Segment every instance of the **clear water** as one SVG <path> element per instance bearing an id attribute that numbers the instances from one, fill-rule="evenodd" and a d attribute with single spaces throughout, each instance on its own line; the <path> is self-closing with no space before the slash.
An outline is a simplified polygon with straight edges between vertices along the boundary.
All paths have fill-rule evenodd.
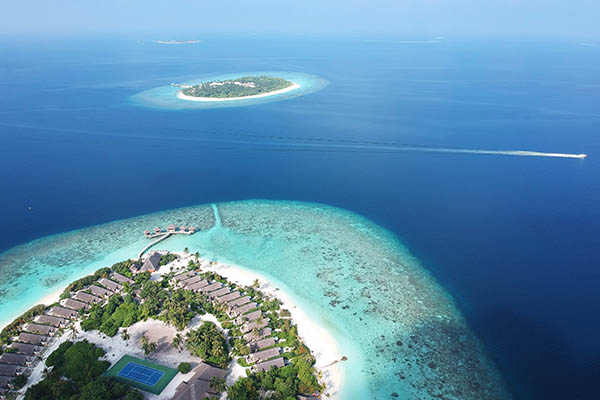
<path id="1" fill-rule="evenodd" d="M 261 201 L 247 201 L 172 210 L 52 236 L 7 251 L 0 259 L 5 268 L 17 267 L 30 273 L 12 280 L 21 284 L 7 293 L 0 304 L 0 315 L 11 316 L 20 311 L 18 306 L 32 300 L 27 296 L 40 295 L 102 265 L 121 259 L 134 257 L 147 241 L 142 235 L 143 230 L 170 223 L 195 225 L 204 230 L 191 236 L 176 236 L 157 244 L 157 248 L 180 252 L 186 247 L 192 252 L 198 251 L 202 257 L 236 263 L 272 278 L 302 304 L 308 314 L 329 330 L 349 360 L 342 365 L 345 377 L 341 399 L 385 399 L 396 393 L 402 398 L 459 398 L 463 399 L 508 398 L 499 375 L 448 295 L 390 233 L 359 216 L 339 209 L 306 203 Z"/>
<path id="2" fill-rule="evenodd" d="M 596 338 L 600 325 L 598 250 L 600 246 L 600 145 L 598 141 L 600 84 L 598 48 L 565 41 L 481 40 L 461 37 L 434 43 L 406 43 L 406 38 L 278 38 L 253 36 L 241 38 L 206 37 L 202 44 L 191 46 L 161 46 L 145 38 L 0 38 L 0 223 L 1 268 L 0 285 L 10 310 L 24 309 L 40 295 L 76 275 L 123 258 L 124 254 L 104 254 L 105 238 L 95 244 L 69 235 L 28 243 L 44 236 L 155 212 L 187 206 L 257 198 L 310 201 L 336 206 L 359 214 L 394 233 L 454 300 L 518 399 L 597 399 L 600 376 L 600 345 Z M 239 71 L 296 71 L 325 79 L 330 84 L 308 95 L 243 107 L 203 109 L 170 109 L 141 106 L 130 99 L 146 90 Z M 514 150 L 589 154 L 586 160 L 404 151 L 405 146 L 469 149 Z M 59 257 L 44 254 L 43 249 L 60 237 L 66 249 L 90 247 L 85 256 Z M 39 250 L 30 265 L 9 261 L 21 243 Z M 138 249 L 137 232 L 148 224 L 141 223 L 113 249 Z M 39 276 L 39 291 L 26 285 Z"/>

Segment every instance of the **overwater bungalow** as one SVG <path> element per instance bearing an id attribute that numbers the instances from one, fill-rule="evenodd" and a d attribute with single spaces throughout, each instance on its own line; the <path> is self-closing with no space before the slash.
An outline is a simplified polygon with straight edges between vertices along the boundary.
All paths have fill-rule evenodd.
<path id="1" fill-rule="evenodd" d="M 241 315 L 237 318 L 236 319 L 236 324 L 241 324 L 245 322 L 253 321 L 261 317 L 263 313 L 259 310 L 255 311 L 247 314 Z"/>
<path id="2" fill-rule="evenodd" d="M 0 364 L 0 375 L 2 376 L 13 377 L 24 370 L 24 368 L 19 366 L 6 364 Z"/>
<path id="3" fill-rule="evenodd" d="M 67 326 L 70 320 L 50 315 L 39 315 L 34 318 L 34 322 L 41 324 L 50 325 L 58 328 Z"/>
<path id="4" fill-rule="evenodd" d="M 210 398 L 219 398 L 210 383 L 211 379 L 216 378 L 224 379 L 226 375 L 227 371 L 219 368 L 213 367 L 203 362 L 193 369 L 194 374 L 189 380 L 181 383 L 177 388 L 174 396 L 171 400 L 192 400 Z"/>
<path id="5" fill-rule="evenodd" d="M 260 319 L 250 322 L 248 322 L 241 327 L 241 331 L 245 333 L 245 332 L 249 332 L 255 329 L 259 329 L 267 326 L 271 319 L 267 318 L 262 318 L 264 319 Z"/>
<path id="6" fill-rule="evenodd" d="M 232 309 L 250 302 L 251 300 L 249 296 L 244 296 L 228 302 L 227 305 L 228 307 Z"/>
<path id="7" fill-rule="evenodd" d="M 140 272 L 148 272 L 152 273 L 156 271 L 160 268 L 160 260 L 161 256 L 159 252 L 154 252 L 147 258 L 141 268 L 140 267 Z"/>
<path id="8" fill-rule="evenodd" d="M 88 289 L 93 295 L 98 296 L 102 298 L 108 298 L 113 295 L 115 294 L 115 293 L 102 287 L 95 285 L 91 285 Z"/>
<path id="9" fill-rule="evenodd" d="M 216 282 L 214 283 L 199 289 L 198 291 L 205 294 L 221 288 L 223 285 L 223 284 L 219 282 Z"/>
<path id="10" fill-rule="evenodd" d="M 40 334 L 42 335 L 49 336 L 53 335 L 56 330 L 56 328 L 51 326 L 46 325 L 42 325 L 34 323 L 28 323 L 23 326 L 22 330 L 25 332 L 30 333 Z"/>
<path id="11" fill-rule="evenodd" d="M 192 276 L 184 280 L 179 281 L 179 283 L 178 283 L 180 287 L 185 288 L 190 285 L 198 282 L 203 280 L 204 279 L 200 276 L 199 276 L 195 275 L 197 276 Z"/>
<path id="12" fill-rule="evenodd" d="M 249 343 L 248 345 L 250 349 L 251 352 L 254 353 L 259 351 L 265 348 L 272 346 L 276 343 L 276 339 L 273 337 L 267 337 L 267 338 Z"/>
<path id="13" fill-rule="evenodd" d="M 154 233 L 156 234 L 160 234 L 162 231 L 163 230 L 159 227 L 155 227 L 154 229 Z"/>
<path id="14" fill-rule="evenodd" d="M 278 347 L 268 349 L 249 354 L 247 357 L 248 362 L 260 362 L 268 360 L 279 355 L 281 349 Z"/>
<path id="15" fill-rule="evenodd" d="M 185 226 L 180 226 L 179 229 L 180 232 L 187 232 L 187 227 Z"/>
<path id="16" fill-rule="evenodd" d="M 208 293 L 208 297 L 212 299 L 215 299 L 219 297 L 227 294 L 230 293 L 230 288 L 226 286 L 224 287 L 219 289 Z"/>
<path id="17" fill-rule="evenodd" d="M 12 351 L 18 353 L 24 354 L 28 356 L 34 356 L 42 349 L 39 347 L 31 344 L 14 342 L 8 347 Z M 0 371 L 0 375 L 2 375 L 2 371 Z"/>
<path id="18" fill-rule="evenodd" d="M 241 293 L 237 291 L 235 291 L 222 296 L 221 296 L 216 299 L 218 302 L 223 304 L 241 297 Z"/>
<path id="19" fill-rule="evenodd" d="M 209 285 L 209 282 L 206 280 L 202 280 L 200 281 L 199 281 L 186 287 L 187 290 L 191 290 L 197 292 L 202 288 L 203 288 Z"/>
<path id="20" fill-rule="evenodd" d="M 153 236 L 152 235 L 152 232 L 149 230 L 145 230 L 144 232 L 144 236 L 149 237 Z"/>
<path id="21" fill-rule="evenodd" d="M 252 303 L 247 303 L 237 307 L 231 307 L 229 313 L 230 316 L 238 316 L 243 314 L 257 307 L 257 303 L 251 302 Z M 231 304 L 231 302 L 227 304 Z"/>
<path id="22" fill-rule="evenodd" d="M 250 332 L 244 335 L 243 337 L 246 342 L 256 341 L 267 337 L 270 336 L 272 332 L 270 328 L 265 328 L 257 332 Z"/>
<path id="23" fill-rule="evenodd" d="M 135 283 L 134 282 L 133 280 L 123 275 L 116 272 L 113 272 L 110 277 L 111 277 L 111 279 L 122 284 L 126 283 L 131 284 Z"/>
<path id="24" fill-rule="evenodd" d="M 176 226 L 173 224 L 169 224 L 167 227 L 167 232 L 174 233 L 176 230 Z"/>
<path id="25" fill-rule="evenodd" d="M 45 336 L 40 335 L 21 332 L 17 338 L 15 339 L 20 342 L 43 346 L 44 345 L 48 342 L 50 338 Z"/>
<path id="26" fill-rule="evenodd" d="M 98 280 L 98 284 L 99 283 L 106 288 L 116 293 L 120 292 L 124 289 L 122 285 L 118 283 L 111 280 L 104 278 L 102 278 Z"/>
<path id="27" fill-rule="evenodd" d="M 78 291 L 73 297 L 73 299 L 89 304 L 95 304 L 100 303 L 104 300 L 100 297 L 99 297 L 86 293 L 82 291 Z"/>
<path id="28" fill-rule="evenodd" d="M 188 232 L 190 233 L 194 233 L 196 228 L 192 226 L 188 226 Z"/>
<path id="29" fill-rule="evenodd" d="M 272 368 L 281 368 L 285 366 L 285 362 L 283 358 L 279 358 L 259 363 L 252 367 L 253 370 L 259 372 L 263 371 L 267 371 Z"/>
<path id="30" fill-rule="evenodd" d="M 30 365 L 33 360 L 32 357 L 23 354 L 13 353 L 3 353 L 0 357 L 0 363 L 16 365 L 25 367 Z"/>
<path id="31" fill-rule="evenodd" d="M 77 316 L 77 311 L 67 308 L 56 306 L 50 309 L 47 313 L 47 314 L 63 318 L 71 319 Z"/>

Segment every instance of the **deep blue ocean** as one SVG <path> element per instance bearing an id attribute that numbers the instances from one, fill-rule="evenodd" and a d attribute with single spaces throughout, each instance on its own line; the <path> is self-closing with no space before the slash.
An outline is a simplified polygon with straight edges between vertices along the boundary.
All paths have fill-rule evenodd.
<path id="1" fill-rule="evenodd" d="M 202 203 L 257 198 L 313 201 L 358 212 L 395 233 L 453 296 L 519 399 L 598 399 L 600 375 L 600 136 L 600 46 L 576 41 L 539 41 L 452 39 L 437 41 L 391 38 L 245 37 L 207 37 L 196 45 L 158 45 L 147 37 L 109 38 L 0 38 L 0 222 L 0 251 L 41 236 L 159 210 Z M 284 101 L 243 107 L 180 111 L 145 108 L 133 103 L 129 97 L 147 89 L 206 75 L 271 70 L 310 73 L 328 80 L 330 84 L 318 92 Z M 589 154 L 586 160 L 557 158 L 402 151 L 401 145 L 447 148 L 515 150 Z M 382 149 L 381 144 L 393 144 L 398 149 Z"/>

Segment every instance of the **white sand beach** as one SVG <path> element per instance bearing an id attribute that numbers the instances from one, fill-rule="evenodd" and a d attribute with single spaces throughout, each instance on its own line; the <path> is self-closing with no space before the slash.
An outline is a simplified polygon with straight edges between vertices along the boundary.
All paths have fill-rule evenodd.
<path id="1" fill-rule="evenodd" d="M 183 94 L 180 90 L 177 94 L 177 97 L 182 100 L 202 102 L 217 102 L 230 101 L 250 99 L 266 97 L 285 93 L 302 87 L 298 84 L 292 81 L 292 85 L 286 88 L 256 95 L 246 96 L 240 97 L 222 98 L 202 97 L 190 96 Z"/>
<path id="2" fill-rule="evenodd" d="M 337 363 L 343 356 L 334 340 L 327 330 L 319 325 L 294 303 L 291 297 L 262 275 L 238 266 L 200 259 L 200 264 L 203 271 L 212 271 L 239 285 L 252 285 L 257 279 L 260 283 L 260 290 L 280 300 L 283 308 L 290 311 L 291 317 L 298 328 L 298 334 L 316 358 L 316 368 L 320 373 L 320 381 L 326 385 L 323 399 L 339 399 L 343 377 L 342 370 Z M 138 322 L 127 329 L 131 339 L 123 340 L 119 334 L 111 338 L 97 331 L 85 332 L 81 330 L 79 321 L 75 323 L 76 340 L 85 339 L 103 348 L 106 352 L 105 358 L 113 364 L 125 354 L 129 354 L 154 361 L 175 368 L 181 360 L 185 360 L 197 365 L 202 359 L 192 356 L 187 350 L 178 351 L 171 346 L 172 337 L 177 333 L 175 328 L 160 321 L 150 319 Z M 177 253 L 180 258 L 155 272 L 151 279 L 156 280 L 162 275 L 173 270 L 182 270 L 186 268 L 189 261 L 195 259 L 194 255 L 183 253 Z M 177 385 L 189 378 L 192 374 L 178 374 L 159 396 L 145 393 L 146 398 L 153 400 L 165 400 L 173 396 Z M 157 351 L 149 357 L 144 355 L 141 349 L 140 340 L 144 334 L 159 345 Z M 55 338 L 43 353 L 45 357 L 57 348 L 59 344 L 72 338 L 73 331 L 68 329 L 59 337 Z M 239 377 L 245 376 L 245 369 L 233 361 L 229 368 L 227 381 L 230 385 Z M 185 335 L 186 331 L 199 327 L 203 320 L 210 320 L 220 326 L 219 322 L 211 315 L 196 316 L 180 334 Z M 23 388 L 22 392 L 41 379 L 45 365 L 42 361 L 34 367 L 28 384 Z M 57 301 L 65 288 L 61 288 L 40 300 L 39 304 L 51 304 Z"/>
<path id="3" fill-rule="evenodd" d="M 343 357 L 336 343 L 328 331 L 316 323 L 302 309 L 298 307 L 288 294 L 276 287 L 266 278 L 259 274 L 234 265 L 219 263 L 211 264 L 205 261 L 201 263 L 202 270 L 214 271 L 232 282 L 242 285 L 252 285 L 257 278 L 260 283 L 260 290 L 279 299 L 282 303 L 282 308 L 289 310 L 293 321 L 297 325 L 299 335 L 314 355 L 316 360 L 315 368 L 322 373 L 321 380 L 326 386 L 324 398 L 333 399 L 339 399 L 343 376 L 342 370 L 337 363 L 329 366 L 328 365 Z"/>

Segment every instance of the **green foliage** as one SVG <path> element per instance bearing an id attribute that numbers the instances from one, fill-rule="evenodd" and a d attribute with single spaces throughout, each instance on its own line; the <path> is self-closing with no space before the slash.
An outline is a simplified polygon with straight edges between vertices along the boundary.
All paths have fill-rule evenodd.
<path id="1" fill-rule="evenodd" d="M 151 277 L 151 273 L 147 271 L 139 273 L 138 273 L 133 277 L 135 284 L 139 285 L 143 285 L 145 282 L 149 281 Z"/>
<path id="2" fill-rule="evenodd" d="M 178 259 L 178 257 L 177 255 L 172 253 L 167 253 L 169 254 L 161 255 L 159 265 L 162 266 L 163 266 L 169 263 Z"/>
<path id="3" fill-rule="evenodd" d="M 111 266 L 112 271 L 116 272 L 127 277 L 132 278 L 133 274 L 130 269 L 132 265 L 136 264 L 137 262 L 138 261 L 130 260 L 124 260 L 126 261 L 119 262 Z"/>
<path id="4" fill-rule="evenodd" d="M 179 330 L 183 330 L 189 323 L 195 314 L 192 310 L 197 307 L 197 299 L 194 293 L 190 291 L 181 289 L 178 289 L 171 293 L 171 297 L 166 298 L 163 303 L 161 315 L 165 321 L 175 326 Z"/>
<path id="5" fill-rule="evenodd" d="M 259 395 L 258 390 L 253 379 L 251 378 L 240 378 L 231 386 L 227 390 L 227 398 L 230 400 L 259 400 Z"/>
<path id="6" fill-rule="evenodd" d="M 185 95 L 200 97 L 225 98 L 250 96 L 287 88 L 293 83 L 282 78 L 263 76 L 248 76 L 230 80 L 207 82 L 196 85 L 182 90 Z M 237 84 L 233 82 L 238 82 L 245 85 Z"/>
<path id="7" fill-rule="evenodd" d="M 41 304 L 33 307 L 18 317 L 5 327 L 0 333 L 0 345 L 4 344 L 9 343 L 11 338 L 18 335 L 20 331 L 20 326 L 25 323 L 32 321 L 34 317 L 41 314 L 46 310 L 46 306 Z"/>
<path id="8" fill-rule="evenodd" d="M 197 329 L 189 331 L 186 337 L 186 348 L 194 355 L 202 358 L 207 361 L 218 365 L 222 367 L 226 367 L 228 360 L 228 346 L 224 335 L 213 322 L 205 322 Z"/>
<path id="9" fill-rule="evenodd" d="M 181 362 L 178 366 L 177 368 L 180 373 L 185 374 L 189 373 L 191 370 L 191 366 L 189 362 Z"/>
<path id="10" fill-rule="evenodd" d="M 113 295 L 105 306 L 94 305 L 90 308 L 89 313 L 87 318 L 81 322 L 81 326 L 84 331 L 94 330 L 98 330 L 111 337 L 117 334 L 119 327 L 128 327 L 140 320 L 140 308 L 131 295 L 126 295 L 124 298 L 118 295 Z"/>
<path id="11" fill-rule="evenodd" d="M 26 384 L 28 379 L 26 378 L 28 377 L 23 374 L 20 374 L 13 378 L 12 382 L 11 382 L 15 390 L 18 390 L 22 388 Z"/>
<path id="12" fill-rule="evenodd" d="M 86 276 L 73 282 L 65 289 L 61 295 L 61 298 L 65 298 L 70 296 L 71 292 L 77 291 L 82 289 L 93 284 L 99 279 L 103 277 L 108 277 L 111 271 L 111 268 L 101 268 L 95 272 L 91 275 Z"/>

